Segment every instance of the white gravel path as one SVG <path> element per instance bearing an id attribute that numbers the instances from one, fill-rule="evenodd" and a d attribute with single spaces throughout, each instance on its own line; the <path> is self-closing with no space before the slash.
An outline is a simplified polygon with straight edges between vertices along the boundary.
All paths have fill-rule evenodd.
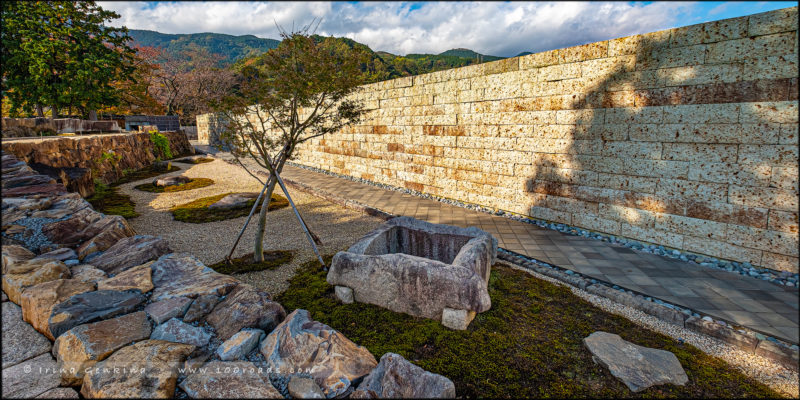
<path id="1" fill-rule="evenodd" d="M 211 264 L 221 261 L 227 254 L 247 217 L 200 224 L 187 223 L 174 221 L 169 210 L 173 206 L 186 203 L 199 198 L 230 192 L 259 192 L 262 186 L 241 168 L 218 159 L 212 162 L 194 165 L 181 163 L 172 163 L 183 170 L 160 176 L 184 175 L 193 178 L 210 178 L 216 182 L 210 186 L 181 192 L 163 193 L 149 193 L 132 188 L 153 178 L 120 185 L 120 192 L 131 196 L 140 216 L 128 221 L 138 234 L 156 235 L 165 238 L 174 252 L 185 252 L 193 254 L 206 264 Z M 381 219 L 350 210 L 289 187 L 290 194 L 306 222 L 324 243 L 319 249 L 323 255 L 346 249 L 359 238 L 382 223 Z M 296 250 L 293 262 L 273 270 L 238 274 L 236 278 L 266 291 L 274 296 L 288 288 L 288 280 L 299 265 L 315 257 L 290 206 L 267 213 L 267 233 L 264 243 L 264 250 Z M 252 252 L 256 225 L 254 217 L 244 234 L 233 257 L 237 257 Z M 275 193 L 283 195 L 279 187 Z"/>

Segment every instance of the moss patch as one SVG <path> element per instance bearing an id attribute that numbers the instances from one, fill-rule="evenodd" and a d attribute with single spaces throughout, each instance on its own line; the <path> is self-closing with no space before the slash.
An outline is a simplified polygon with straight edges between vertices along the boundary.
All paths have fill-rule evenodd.
<path id="1" fill-rule="evenodd" d="M 129 196 L 118 193 L 118 188 L 99 183 L 95 183 L 95 193 L 90 197 L 86 199 L 93 207 L 97 211 L 111 215 L 120 215 L 127 219 L 138 217 L 139 215 L 135 210 L 135 205 Z"/>
<path id="2" fill-rule="evenodd" d="M 293 258 L 295 252 L 280 250 L 275 251 L 266 251 L 263 253 L 264 257 L 264 261 L 259 263 L 253 263 L 253 253 L 237 258 L 231 260 L 231 264 L 226 263 L 224 260 L 218 263 L 208 266 L 221 274 L 233 274 L 251 272 L 274 269 L 282 265 L 290 262 Z"/>
<path id="3" fill-rule="evenodd" d="M 199 164 L 212 162 L 216 159 L 207 157 L 202 157 L 204 158 L 186 159 L 177 159 L 174 161 L 178 162 L 190 164 Z"/>
<path id="4" fill-rule="evenodd" d="M 128 172 L 124 172 L 122 177 L 120 179 L 113 183 L 114 186 L 118 186 L 127 183 L 135 181 L 154 177 L 171 172 L 178 171 L 182 169 L 171 164 L 169 169 L 165 171 L 158 171 L 154 169 L 152 165 L 151 166 L 144 168 L 140 170 Z"/>
<path id="5" fill-rule="evenodd" d="M 290 282 L 290 287 L 275 299 L 289 312 L 299 308 L 308 310 L 313 318 L 342 332 L 348 339 L 367 348 L 377 359 L 388 351 L 398 353 L 422 368 L 447 377 L 455 383 L 457 397 L 589 397 L 658 397 L 682 398 L 711 397 L 734 398 L 747 397 L 781 397 L 778 393 L 739 372 L 720 359 L 709 356 L 692 346 L 638 326 L 625 318 L 608 313 L 573 295 L 568 288 L 558 286 L 506 266 L 496 265 L 492 268 L 489 284 L 492 307 L 489 311 L 478 314 L 466 331 L 456 331 L 445 328 L 438 322 L 393 312 L 373 305 L 358 303 L 344 305 L 335 299 L 332 286 L 325 281 L 326 274 L 316 261 L 310 261 L 300 268 Z M 598 330 L 618 334 L 624 339 L 639 345 L 666 350 L 675 353 L 690 379 L 686 386 L 660 385 L 638 393 L 631 393 L 624 384 L 594 362 L 582 342 L 583 338 Z"/>
<path id="6" fill-rule="evenodd" d="M 184 184 L 168 186 L 164 187 L 156 186 L 151 183 L 144 184 L 135 186 L 136 189 L 154 193 L 177 192 L 210 186 L 215 183 L 212 179 L 204 178 L 196 178 Z"/>
<path id="7" fill-rule="evenodd" d="M 171 209 L 172 214 L 175 220 L 183 222 L 196 223 L 203 223 L 223 220 L 240 217 L 248 215 L 256 199 L 249 200 L 245 206 L 226 210 L 210 209 L 207 207 L 226 196 L 234 193 L 225 193 L 223 194 L 201 198 L 194 201 L 176 206 Z M 269 211 L 288 206 L 288 201 L 283 197 L 273 193 L 269 203 Z M 256 213 L 260 212 L 261 206 L 260 204 L 256 210 Z"/>

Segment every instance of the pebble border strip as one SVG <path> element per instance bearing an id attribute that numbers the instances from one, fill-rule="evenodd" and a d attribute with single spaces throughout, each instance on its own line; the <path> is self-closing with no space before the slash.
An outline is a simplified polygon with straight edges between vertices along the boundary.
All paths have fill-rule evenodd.
<path id="1" fill-rule="evenodd" d="M 579 273 L 500 248 L 498 248 L 498 258 L 553 278 L 591 293 L 631 307 L 663 320 L 716 338 L 733 345 L 747 352 L 756 354 L 780 363 L 794 370 L 798 370 L 798 362 L 800 355 L 800 346 L 786 343 L 776 338 L 758 333 L 744 327 L 734 326 L 728 322 L 700 314 L 693 310 L 682 307 L 605 282 L 585 276 Z M 345 207 L 364 212 L 370 215 L 386 219 L 396 216 L 353 200 L 346 200 L 338 196 L 291 179 L 283 177 L 285 182 L 299 189 Z M 400 190 L 414 195 L 413 191 Z M 305 168 L 314 171 L 310 166 Z M 289 163 L 294 166 L 301 166 Z"/>
<path id="2" fill-rule="evenodd" d="M 620 245 L 637 250 L 679 260 L 700 266 L 733 272 L 778 284 L 797 288 L 800 284 L 800 274 L 786 271 L 779 271 L 764 267 L 753 266 L 750 262 L 739 262 L 696 254 L 623 237 L 600 233 L 561 223 L 555 223 L 523 216 L 503 210 L 489 208 L 484 206 L 462 202 L 413 190 L 379 183 L 361 178 L 357 178 L 287 161 L 289 165 L 323 174 L 389 190 L 397 191 L 456 206 L 507 218 L 520 222 L 531 224 L 544 228 L 558 231 L 565 234 L 599 240 Z"/>

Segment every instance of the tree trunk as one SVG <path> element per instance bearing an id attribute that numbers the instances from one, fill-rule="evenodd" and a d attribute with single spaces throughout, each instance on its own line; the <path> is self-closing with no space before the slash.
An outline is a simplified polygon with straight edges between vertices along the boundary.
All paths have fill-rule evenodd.
<path id="1" fill-rule="evenodd" d="M 90 110 L 89 113 L 89 120 L 92 121 L 97 121 L 98 119 L 97 115 L 97 111 L 95 110 Z"/>
<path id="2" fill-rule="evenodd" d="M 266 226 L 266 218 L 268 210 L 268 205 L 277 182 L 276 177 L 271 174 L 268 181 L 269 185 L 264 197 L 262 200 L 262 207 L 259 214 L 258 224 L 254 246 L 254 262 L 258 263 L 263 261 L 263 242 Z M 286 159 L 288 159 L 288 155 L 286 156 L 280 157 L 279 165 L 275 166 L 277 173 L 280 174 Z"/>
<path id="3" fill-rule="evenodd" d="M 58 110 L 56 105 L 54 104 L 52 105 L 51 106 L 51 120 L 58 118 Z"/>
<path id="4" fill-rule="evenodd" d="M 36 111 L 37 117 L 42 118 L 44 117 L 44 113 L 43 108 L 41 104 L 36 104 Z"/>

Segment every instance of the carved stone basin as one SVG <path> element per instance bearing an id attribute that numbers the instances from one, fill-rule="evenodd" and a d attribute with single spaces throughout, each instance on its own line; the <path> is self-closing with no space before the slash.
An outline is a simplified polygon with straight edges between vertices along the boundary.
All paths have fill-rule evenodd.
<path id="1" fill-rule="evenodd" d="M 465 228 L 441 224 L 434 224 L 408 217 L 398 217 L 388 221 L 362 238 L 345 252 L 339 252 L 334 257 L 326 280 L 336 287 L 336 295 L 342 302 L 349 303 L 354 301 L 373 304 L 398 312 L 441 321 L 444 325 L 453 329 L 465 329 L 477 313 L 490 309 L 491 303 L 487 287 L 491 266 L 496 259 L 497 241 L 492 235 L 475 227 Z"/>

